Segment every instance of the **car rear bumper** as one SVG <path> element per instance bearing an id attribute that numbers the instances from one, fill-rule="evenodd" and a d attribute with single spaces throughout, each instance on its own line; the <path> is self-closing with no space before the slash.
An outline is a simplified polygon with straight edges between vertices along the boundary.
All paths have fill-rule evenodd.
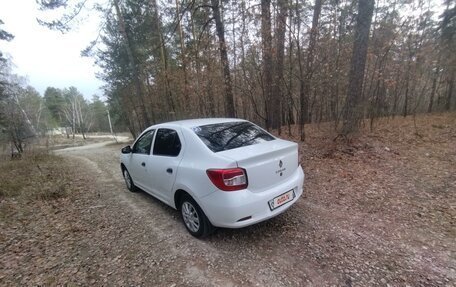
<path id="1" fill-rule="evenodd" d="M 285 211 L 295 203 L 303 193 L 304 173 L 300 165 L 293 175 L 285 182 L 265 191 L 258 193 L 253 193 L 247 189 L 233 192 L 216 191 L 207 196 L 200 198 L 199 202 L 206 215 L 214 226 L 232 228 L 239 228 L 251 225 L 274 217 Z M 295 196 L 293 200 L 273 210 L 270 209 L 268 202 L 274 198 L 285 193 L 290 190 L 294 191 Z"/>

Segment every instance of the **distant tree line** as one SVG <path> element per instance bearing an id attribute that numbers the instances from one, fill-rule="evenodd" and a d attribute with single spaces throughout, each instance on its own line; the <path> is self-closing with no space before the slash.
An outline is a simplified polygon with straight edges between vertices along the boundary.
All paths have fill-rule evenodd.
<path id="1" fill-rule="evenodd" d="M 341 134 L 348 135 L 358 129 L 362 119 L 369 119 L 372 126 L 376 118 L 455 109 L 456 38 L 456 3 L 451 0 L 436 1 L 424 0 L 317 0 L 313 1 L 271 0 L 226 1 L 214 0 L 182 0 L 170 1 L 148 0 L 111 0 L 104 6 L 97 5 L 93 7 L 102 14 L 101 36 L 84 51 L 84 55 L 94 57 L 102 71 L 100 78 L 106 82 L 106 95 L 111 105 L 118 107 L 133 134 L 154 123 L 170 120 L 195 117 L 234 116 L 248 119 L 281 132 L 281 127 L 300 124 L 301 139 L 305 138 L 304 123 L 331 121 Z M 41 7 L 48 10 L 67 4 L 67 13 L 63 20 L 44 24 L 62 30 L 68 29 L 67 23 L 86 5 L 86 1 L 78 1 L 72 6 L 65 0 L 41 0 Z"/>
<path id="2" fill-rule="evenodd" d="M 93 96 L 91 101 L 87 101 L 79 91 L 74 87 L 59 89 L 53 87 L 49 87 L 44 91 L 43 101 L 51 116 L 52 125 L 56 127 L 67 127 L 73 138 L 75 133 L 81 134 L 85 138 L 87 132 L 108 132 L 110 131 L 107 114 L 108 107 L 100 99 L 97 95 Z"/>
<path id="3" fill-rule="evenodd" d="M 75 87 L 60 89 L 48 87 L 42 97 L 33 87 L 27 85 L 26 80 L 12 73 L 7 59 L 3 58 L 0 68 L 0 143 L 11 143 L 14 151 L 20 153 L 24 151 L 26 143 L 30 143 L 34 139 L 54 134 L 57 129 L 68 137 L 81 133 L 84 139 L 87 132 L 110 132 L 107 114 L 108 106 L 100 100 L 98 96 L 93 96 L 92 101 L 87 101 Z M 120 122 L 120 118 L 112 111 L 112 120 L 115 124 Z M 119 124 L 118 129 L 126 129 Z"/>

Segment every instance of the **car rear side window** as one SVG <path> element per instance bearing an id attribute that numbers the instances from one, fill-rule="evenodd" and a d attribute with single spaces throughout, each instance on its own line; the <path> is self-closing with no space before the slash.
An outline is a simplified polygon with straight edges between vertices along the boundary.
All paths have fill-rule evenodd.
<path id="1" fill-rule="evenodd" d="M 151 147 L 152 143 L 153 136 L 154 134 L 154 130 L 151 130 L 142 135 L 140 139 L 138 139 L 134 146 L 132 150 L 133 153 L 146 154 L 150 154 Z"/>
<path id="2" fill-rule="evenodd" d="M 174 157 L 179 155 L 181 148 L 181 142 L 178 135 L 176 131 L 171 129 L 158 129 L 153 150 L 153 155 L 170 156 Z"/>
<path id="3" fill-rule="evenodd" d="M 213 124 L 194 127 L 193 130 L 206 145 L 211 150 L 214 152 L 218 152 L 238 148 L 244 146 L 252 145 L 267 141 L 270 141 L 276 139 L 274 137 L 257 126 L 249 122 L 228 122 L 226 123 Z"/>

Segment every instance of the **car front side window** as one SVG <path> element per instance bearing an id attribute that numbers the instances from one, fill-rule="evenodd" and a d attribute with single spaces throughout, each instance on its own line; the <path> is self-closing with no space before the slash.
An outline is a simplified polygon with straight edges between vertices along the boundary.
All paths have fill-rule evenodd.
<path id="1" fill-rule="evenodd" d="M 142 135 L 140 139 L 138 139 L 138 140 L 133 147 L 132 151 L 133 153 L 142 154 L 150 154 L 151 147 L 152 143 L 153 136 L 154 134 L 154 130 L 151 130 Z"/>
<path id="2" fill-rule="evenodd" d="M 175 130 L 169 129 L 158 129 L 155 141 L 153 151 L 153 155 L 168 156 L 175 157 L 179 155 L 181 148 L 181 142 L 179 138 L 178 134 Z"/>

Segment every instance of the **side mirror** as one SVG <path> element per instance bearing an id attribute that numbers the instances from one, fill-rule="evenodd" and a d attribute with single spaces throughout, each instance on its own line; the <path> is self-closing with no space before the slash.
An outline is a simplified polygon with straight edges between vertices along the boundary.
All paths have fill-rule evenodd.
<path id="1" fill-rule="evenodd" d="M 131 145 L 128 145 L 121 149 L 121 153 L 124 154 L 128 154 L 132 152 L 132 150 L 130 146 Z"/>

